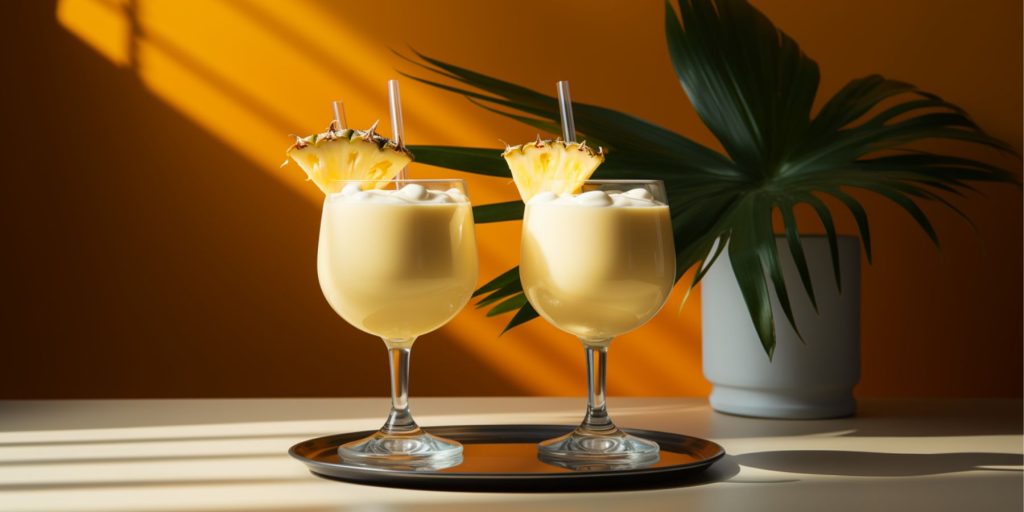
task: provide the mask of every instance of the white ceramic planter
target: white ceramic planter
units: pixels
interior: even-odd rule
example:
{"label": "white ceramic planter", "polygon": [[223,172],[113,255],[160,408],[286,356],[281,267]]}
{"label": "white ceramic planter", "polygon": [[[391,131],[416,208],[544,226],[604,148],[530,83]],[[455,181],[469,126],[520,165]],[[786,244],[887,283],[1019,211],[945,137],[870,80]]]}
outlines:
{"label": "white ceramic planter", "polygon": [[721,412],[756,417],[804,419],[848,416],[856,412],[852,391],[860,376],[859,313],[860,256],[858,238],[845,236],[839,239],[842,285],[842,294],[836,289],[827,237],[803,236],[802,241],[819,308],[817,314],[804,291],[785,239],[777,236],[777,244],[795,318],[806,343],[802,343],[788,323],[772,290],[771,294],[777,337],[773,361],[769,361],[758,339],[727,255],[723,253],[702,281],[703,372],[714,387],[709,399],[713,408]]}

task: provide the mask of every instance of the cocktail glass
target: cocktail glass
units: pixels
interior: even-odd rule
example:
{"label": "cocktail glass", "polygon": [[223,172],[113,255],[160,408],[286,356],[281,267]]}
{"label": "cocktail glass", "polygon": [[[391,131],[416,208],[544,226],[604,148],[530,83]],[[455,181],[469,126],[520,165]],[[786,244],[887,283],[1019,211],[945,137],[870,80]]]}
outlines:
{"label": "cocktail glass", "polygon": [[389,354],[391,382],[391,409],[384,426],[373,435],[341,446],[338,451],[343,462],[418,469],[436,469],[459,464],[463,447],[457,442],[435,436],[423,431],[414,420],[408,405],[410,353],[415,339],[448,323],[468,302],[477,280],[478,266],[472,210],[463,180],[449,180],[398,180],[387,182],[388,190],[375,190],[375,181],[345,181],[332,183],[324,203],[318,250],[318,275],[322,290],[331,307],[352,326],[383,339]]}
{"label": "cocktail glass", "polygon": [[[671,222],[664,183],[654,180],[591,180],[584,184],[578,201],[535,197],[526,204],[522,236],[520,278],[528,301],[542,317],[556,327],[579,338],[585,349],[588,380],[588,407],[582,423],[571,433],[540,443],[539,450],[542,460],[569,462],[620,462],[639,463],[658,460],[658,444],[628,434],[616,427],[607,413],[605,392],[607,351],[612,339],[643,325],[662,308],[675,281],[675,258]],[[596,191],[621,198],[612,205]],[[595,197],[596,202],[582,200]]]}

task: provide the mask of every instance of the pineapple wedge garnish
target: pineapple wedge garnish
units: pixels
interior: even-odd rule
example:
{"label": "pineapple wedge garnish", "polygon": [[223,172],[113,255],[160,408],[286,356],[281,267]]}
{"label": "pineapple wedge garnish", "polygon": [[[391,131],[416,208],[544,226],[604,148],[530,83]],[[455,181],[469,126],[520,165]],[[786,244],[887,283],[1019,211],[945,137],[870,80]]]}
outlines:
{"label": "pineapple wedge garnish", "polygon": [[383,188],[414,158],[409,151],[375,132],[377,122],[366,131],[349,129],[337,130],[333,121],[325,132],[303,137],[296,137],[296,142],[285,152],[325,194],[337,191],[339,182],[343,180],[377,180],[366,188]]}
{"label": "pineapple wedge garnish", "polygon": [[541,192],[551,192],[557,194],[577,192],[604,160],[604,151],[600,148],[594,150],[583,143],[572,142],[566,143],[559,139],[553,140],[541,140],[539,136],[536,141],[516,146],[508,147],[502,154],[510,169],[515,183],[524,202]]}

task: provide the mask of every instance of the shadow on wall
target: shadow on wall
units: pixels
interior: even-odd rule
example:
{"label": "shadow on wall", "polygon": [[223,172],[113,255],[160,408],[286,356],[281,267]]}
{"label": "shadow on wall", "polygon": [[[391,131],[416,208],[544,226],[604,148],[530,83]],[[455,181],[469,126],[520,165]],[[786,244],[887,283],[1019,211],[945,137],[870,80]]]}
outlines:
{"label": "shadow on wall", "polygon": [[[9,161],[3,189],[5,248],[0,258],[7,273],[2,310],[5,340],[0,347],[0,398],[65,397],[160,397],[364,395],[383,396],[388,391],[383,344],[347,325],[325,304],[316,281],[315,258],[319,210],[146,92],[129,69],[115,67],[56,26],[53,1],[5,4],[5,19],[20,26],[3,32],[4,63],[20,72],[5,85],[14,100],[6,108],[4,129]],[[520,389],[491,375],[486,366],[439,334],[416,350],[415,394],[465,394],[458,381],[440,377],[456,366],[474,383],[473,394],[516,394]]]}

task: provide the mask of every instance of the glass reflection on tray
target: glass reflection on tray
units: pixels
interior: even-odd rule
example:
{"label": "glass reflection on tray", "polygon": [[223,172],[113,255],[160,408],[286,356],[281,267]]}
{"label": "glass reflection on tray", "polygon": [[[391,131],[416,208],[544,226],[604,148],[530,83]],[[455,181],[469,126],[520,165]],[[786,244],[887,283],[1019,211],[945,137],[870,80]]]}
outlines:
{"label": "glass reflection on tray", "polygon": [[575,463],[548,461],[539,458],[536,443],[510,443],[506,444],[474,443],[464,445],[464,456],[461,464],[440,470],[444,473],[564,473],[586,471],[610,471],[679,465],[694,462],[698,459],[685,454],[662,451],[659,457],[642,461],[579,461]]}

